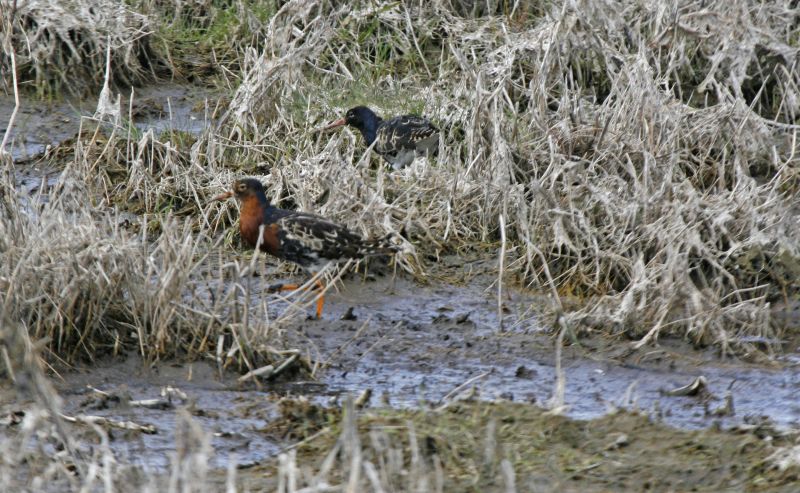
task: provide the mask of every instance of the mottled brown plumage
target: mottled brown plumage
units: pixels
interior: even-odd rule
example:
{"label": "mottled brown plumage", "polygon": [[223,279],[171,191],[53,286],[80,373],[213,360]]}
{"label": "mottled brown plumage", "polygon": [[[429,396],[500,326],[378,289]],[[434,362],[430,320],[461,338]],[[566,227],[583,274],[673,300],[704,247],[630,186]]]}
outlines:
{"label": "mottled brown plumage", "polygon": [[[268,201],[261,181],[253,179],[242,179],[234,182],[232,190],[218,196],[213,200],[223,200],[234,197],[241,202],[240,221],[240,233],[243,240],[248,246],[254,247],[258,245],[261,250],[274,256],[297,264],[313,274],[319,271],[330,263],[337,263],[351,259],[358,260],[369,256],[391,254],[398,250],[386,239],[368,240],[342,226],[315,215],[311,214],[277,208]],[[322,305],[318,304],[318,316],[321,316]]]}
{"label": "mottled brown plumage", "polygon": [[410,164],[418,156],[434,155],[438,151],[439,131],[430,121],[425,118],[414,115],[406,115],[398,116],[385,120],[378,116],[370,109],[364,106],[358,106],[348,110],[345,117],[328,125],[325,130],[331,129],[345,125],[352,126],[360,131],[368,146],[374,144],[373,150],[381,156],[395,169],[400,169]]}

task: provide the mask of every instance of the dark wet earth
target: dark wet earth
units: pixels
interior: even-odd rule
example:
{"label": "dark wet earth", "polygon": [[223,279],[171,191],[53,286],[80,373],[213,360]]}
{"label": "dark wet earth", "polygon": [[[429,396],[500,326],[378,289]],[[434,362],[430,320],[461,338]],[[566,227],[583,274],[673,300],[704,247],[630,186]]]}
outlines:
{"label": "dark wet earth", "polygon": [[[119,107],[121,118],[129,120],[140,130],[152,129],[157,133],[166,130],[176,130],[198,133],[206,128],[216,107],[216,101],[209,90],[174,84],[164,84],[140,88],[122,94]],[[14,121],[6,147],[15,162],[24,163],[38,157],[48,150],[74,137],[82,126],[90,122],[97,107],[97,100],[67,100],[55,102],[31,102],[23,99]],[[15,104],[12,96],[0,96],[0,142],[4,138]]]}
{"label": "dark wet earth", "polygon": [[[111,430],[111,445],[118,460],[156,470],[168,468],[175,446],[176,408],[187,408],[204,430],[212,432],[215,466],[224,467],[232,455],[240,465],[254,464],[274,456],[289,444],[262,431],[278,413],[276,402],[286,395],[303,396],[327,405],[347,394],[359,395],[369,388],[371,406],[437,407],[447,400],[467,398],[488,400],[503,399],[549,406],[556,387],[556,336],[534,316],[550,303],[547,297],[509,288],[504,291],[502,315],[504,330],[500,331],[493,259],[463,264],[454,257],[436,265],[438,279],[424,286],[402,276],[366,281],[356,275],[339,284],[339,291],[329,296],[323,320],[298,320],[287,331],[297,348],[315,348],[307,357],[321,366],[312,378],[291,382],[239,383],[236,375],[220,371],[213,362],[145,364],[134,355],[104,361],[91,368],[67,372],[54,379],[62,398],[66,416],[91,415],[156,427],[155,434]],[[638,409],[679,428],[703,428],[717,423],[725,427],[767,418],[782,427],[800,424],[800,376],[797,344],[784,346],[787,355],[770,367],[717,357],[668,339],[636,351],[628,351],[630,343],[597,338],[571,342],[564,348],[561,363],[565,378],[564,410],[568,416],[584,419],[596,418],[616,408]],[[64,103],[52,108],[21,111],[12,141],[18,187],[30,196],[59,175],[31,158],[77,133],[81,117],[93,109]],[[144,128],[176,128],[198,133],[208,124],[208,100],[204,95],[190,94],[183,88],[171,86],[138,96],[149,109],[135,121]],[[166,408],[151,409],[129,404],[128,400],[161,399],[162,388],[177,387],[187,398],[174,398]],[[704,376],[708,387],[696,394],[676,390]],[[0,128],[5,129],[10,108],[8,97],[0,102]],[[25,403],[0,401],[0,415],[5,416]],[[115,399],[102,398],[90,387],[111,394]]]}
{"label": "dark wet earth", "polygon": [[[538,325],[535,318],[518,318],[529,306],[546,302],[540,297],[515,291],[505,301],[505,323],[514,327],[504,332],[497,332],[496,292],[489,277],[479,276],[463,286],[438,282],[424,287],[410,280],[381,278],[365,283],[355,275],[343,283],[339,292],[330,296],[322,320],[302,320],[289,330],[298,347],[316,347],[312,359],[325,366],[312,378],[290,382],[239,383],[236,375],[220,371],[210,362],[145,364],[135,356],[106,361],[92,368],[66,373],[58,384],[66,415],[94,415],[156,427],[156,434],[113,432],[112,447],[119,460],[160,470],[168,467],[175,446],[176,408],[185,406],[206,431],[213,433],[214,465],[224,467],[233,454],[240,467],[261,462],[290,445],[263,431],[278,414],[276,402],[284,396],[300,396],[328,405],[348,394],[357,396],[370,389],[372,406],[436,408],[448,399],[504,399],[547,406],[556,386],[554,336]],[[612,357],[619,342],[606,348],[600,340],[583,340],[564,349],[562,363],[566,379],[566,415],[589,420],[617,408],[638,409],[675,427],[695,429],[717,424],[727,427],[768,418],[778,426],[796,426],[800,421],[800,406],[795,398],[800,388],[800,373],[790,364],[773,370],[732,360],[724,362],[672,341],[621,357]],[[148,409],[100,399],[92,388],[129,400],[159,399],[167,386],[186,393],[186,400],[173,398],[174,408]],[[703,375],[708,389],[697,395],[668,395]],[[730,391],[734,408],[724,415],[726,392]],[[355,320],[339,320],[351,309]],[[451,394],[471,378],[472,383]]]}

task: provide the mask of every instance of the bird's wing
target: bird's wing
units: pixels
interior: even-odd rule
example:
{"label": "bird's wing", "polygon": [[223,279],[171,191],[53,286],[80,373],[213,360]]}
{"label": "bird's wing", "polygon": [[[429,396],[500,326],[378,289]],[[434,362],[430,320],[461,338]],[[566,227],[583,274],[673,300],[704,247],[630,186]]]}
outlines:
{"label": "bird's wing", "polygon": [[388,120],[382,123],[377,131],[375,149],[380,154],[388,154],[392,155],[404,149],[417,149],[417,144],[438,135],[439,131],[428,119],[414,115],[403,115]]}
{"label": "bird's wing", "polygon": [[281,232],[281,248],[286,258],[310,256],[315,256],[322,259],[339,260],[350,258],[358,258],[364,255],[365,242],[359,235],[342,226],[315,215],[297,212],[288,215],[278,220],[277,223]]}

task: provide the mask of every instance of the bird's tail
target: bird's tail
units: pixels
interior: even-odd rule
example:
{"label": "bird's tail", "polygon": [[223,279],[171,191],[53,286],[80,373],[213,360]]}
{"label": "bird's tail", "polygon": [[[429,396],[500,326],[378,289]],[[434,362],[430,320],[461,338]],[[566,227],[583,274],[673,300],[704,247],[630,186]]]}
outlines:
{"label": "bird's tail", "polygon": [[399,252],[402,248],[399,236],[397,233],[391,233],[382,238],[365,241],[362,248],[362,254],[366,256],[381,255],[390,255]]}

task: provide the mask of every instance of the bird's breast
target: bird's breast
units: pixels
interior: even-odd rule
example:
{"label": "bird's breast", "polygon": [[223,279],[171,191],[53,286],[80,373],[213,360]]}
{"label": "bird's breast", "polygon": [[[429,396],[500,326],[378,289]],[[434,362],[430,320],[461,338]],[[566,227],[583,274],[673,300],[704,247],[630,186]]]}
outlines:
{"label": "bird's breast", "polygon": [[[243,242],[253,248],[259,243],[259,233],[261,235],[260,250],[277,256],[280,249],[279,229],[277,224],[264,224],[264,213],[259,204],[244,203],[243,205],[240,217],[240,232]],[[265,225],[262,231],[261,225]]]}

